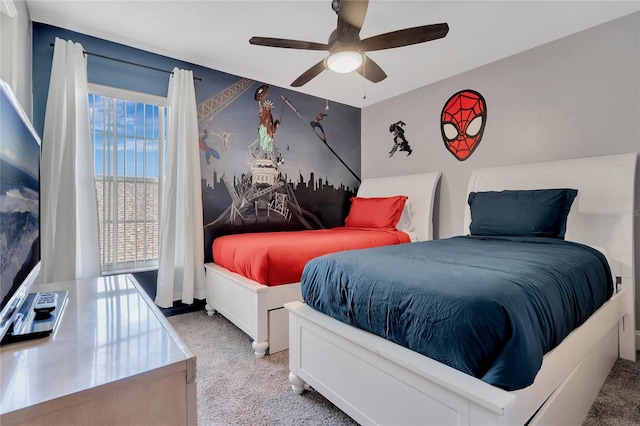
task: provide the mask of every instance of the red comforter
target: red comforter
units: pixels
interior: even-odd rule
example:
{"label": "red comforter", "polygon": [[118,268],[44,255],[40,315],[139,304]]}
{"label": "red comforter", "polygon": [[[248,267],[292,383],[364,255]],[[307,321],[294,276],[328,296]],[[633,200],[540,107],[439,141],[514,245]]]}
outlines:
{"label": "red comforter", "polygon": [[220,237],[214,240],[213,255],[215,263],[262,284],[271,286],[299,282],[304,266],[308,260],[325,254],[339,251],[405,243],[410,241],[410,236],[402,231],[338,227],[331,229],[259,233],[237,234]]}

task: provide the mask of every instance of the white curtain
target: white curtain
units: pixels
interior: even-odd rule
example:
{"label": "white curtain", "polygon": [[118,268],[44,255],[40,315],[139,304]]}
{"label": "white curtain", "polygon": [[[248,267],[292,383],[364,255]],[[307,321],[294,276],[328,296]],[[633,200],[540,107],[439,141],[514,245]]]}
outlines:
{"label": "white curtain", "polygon": [[162,201],[160,219],[160,238],[156,304],[161,307],[172,307],[173,301],[180,300],[187,305],[193,303],[194,298],[205,299],[203,214],[199,157],[197,110],[192,71],[174,69],[169,83],[168,94],[168,101],[166,169],[162,190]]}
{"label": "white curtain", "polygon": [[90,136],[87,82],[87,66],[82,45],[56,38],[55,42],[51,75],[46,111],[42,148],[41,177],[41,262],[40,282],[55,282],[97,277],[101,275],[99,252],[99,239],[97,204]]}

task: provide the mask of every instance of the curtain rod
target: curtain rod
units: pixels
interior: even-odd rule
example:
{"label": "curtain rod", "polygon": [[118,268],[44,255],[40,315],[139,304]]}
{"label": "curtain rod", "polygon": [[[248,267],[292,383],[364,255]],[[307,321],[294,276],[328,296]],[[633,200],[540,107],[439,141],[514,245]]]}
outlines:
{"label": "curtain rod", "polygon": [[[119,62],[127,64],[146,68],[170,74],[173,74],[173,71],[168,71],[163,69],[157,68],[142,64],[132,62],[124,60],[103,55],[86,51],[84,51],[84,54],[98,57]],[[192,79],[202,81],[202,79],[194,76]],[[50,43],[50,46],[53,47],[55,43]]]}

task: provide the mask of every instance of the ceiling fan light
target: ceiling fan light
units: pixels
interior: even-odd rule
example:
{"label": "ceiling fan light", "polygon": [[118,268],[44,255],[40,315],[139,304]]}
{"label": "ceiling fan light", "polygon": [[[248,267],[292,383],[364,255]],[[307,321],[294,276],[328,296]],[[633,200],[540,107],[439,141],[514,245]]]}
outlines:
{"label": "ceiling fan light", "polygon": [[363,61],[363,56],[360,52],[345,50],[347,51],[342,51],[331,54],[327,59],[327,67],[331,70],[340,73],[348,73],[353,71],[360,67]]}

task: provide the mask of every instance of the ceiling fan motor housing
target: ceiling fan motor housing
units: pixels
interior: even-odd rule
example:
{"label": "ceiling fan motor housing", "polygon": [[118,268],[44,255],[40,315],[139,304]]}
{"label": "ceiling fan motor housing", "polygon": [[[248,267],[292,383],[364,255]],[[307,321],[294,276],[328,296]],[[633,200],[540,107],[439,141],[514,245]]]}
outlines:
{"label": "ceiling fan motor housing", "polygon": [[338,30],[336,29],[330,34],[329,39],[327,43],[329,47],[329,53],[336,53],[340,51],[350,50],[353,51],[358,51],[360,50],[358,46],[360,39],[359,35],[357,33],[353,33],[352,37],[347,38],[343,37],[341,40],[338,36]]}

